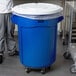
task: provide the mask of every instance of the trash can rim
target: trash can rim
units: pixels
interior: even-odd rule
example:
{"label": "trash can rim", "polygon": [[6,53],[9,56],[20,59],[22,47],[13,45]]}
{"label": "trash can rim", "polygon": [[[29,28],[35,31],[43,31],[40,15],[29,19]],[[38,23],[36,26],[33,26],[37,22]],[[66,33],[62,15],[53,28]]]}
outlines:
{"label": "trash can rim", "polygon": [[12,12],[14,12],[18,14],[29,15],[43,15],[54,14],[59,13],[63,11],[63,8],[58,5],[47,3],[27,3],[23,4],[17,5],[12,8]]}

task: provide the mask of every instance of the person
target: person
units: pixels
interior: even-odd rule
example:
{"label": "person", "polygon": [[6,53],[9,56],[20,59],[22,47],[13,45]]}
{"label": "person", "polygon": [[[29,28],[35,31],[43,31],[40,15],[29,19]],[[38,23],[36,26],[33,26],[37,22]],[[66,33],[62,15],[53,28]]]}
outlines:
{"label": "person", "polygon": [[3,61],[3,58],[5,57],[3,57],[5,49],[5,42],[6,44],[9,57],[10,56],[18,55],[19,54],[16,48],[16,43],[14,39],[14,29],[15,27],[11,20],[11,14],[12,16],[11,10],[13,6],[13,1],[11,0],[0,0],[0,65]]}

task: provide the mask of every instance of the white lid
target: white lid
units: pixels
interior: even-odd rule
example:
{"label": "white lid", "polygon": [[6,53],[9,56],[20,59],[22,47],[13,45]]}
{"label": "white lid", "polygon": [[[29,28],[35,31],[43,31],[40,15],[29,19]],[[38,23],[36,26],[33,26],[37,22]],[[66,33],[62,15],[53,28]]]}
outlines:
{"label": "white lid", "polygon": [[62,11],[63,9],[63,8],[59,6],[54,4],[44,3],[28,3],[24,4],[18,5],[12,8],[12,12],[14,12],[18,14],[29,15],[45,15],[58,13]]}

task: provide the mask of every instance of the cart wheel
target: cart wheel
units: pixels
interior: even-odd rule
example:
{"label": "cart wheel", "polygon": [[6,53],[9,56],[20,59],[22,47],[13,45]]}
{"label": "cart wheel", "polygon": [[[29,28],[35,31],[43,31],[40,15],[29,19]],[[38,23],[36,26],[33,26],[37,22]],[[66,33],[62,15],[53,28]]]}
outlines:
{"label": "cart wheel", "polygon": [[26,68],[25,71],[26,73],[30,73],[31,71],[31,69],[30,68]]}
{"label": "cart wheel", "polygon": [[44,69],[41,69],[41,73],[44,74],[46,73],[46,68],[42,68]]}
{"label": "cart wheel", "polygon": [[76,73],[76,64],[73,64],[70,68],[70,72],[72,73]]}
{"label": "cart wheel", "polygon": [[63,55],[65,59],[70,59],[71,55],[69,52],[65,52]]}

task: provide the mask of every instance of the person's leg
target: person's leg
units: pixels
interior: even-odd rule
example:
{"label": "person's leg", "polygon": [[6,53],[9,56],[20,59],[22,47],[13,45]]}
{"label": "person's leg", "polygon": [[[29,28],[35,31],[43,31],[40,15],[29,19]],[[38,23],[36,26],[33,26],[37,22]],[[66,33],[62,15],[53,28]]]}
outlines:
{"label": "person's leg", "polygon": [[7,14],[6,16],[7,24],[7,37],[6,41],[7,45],[7,49],[10,56],[18,55],[18,52],[16,48],[16,43],[14,39],[14,31],[15,25],[12,23],[11,18],[11,14]]}
{"label": "person's leg", "polygon": [[2,14],[0,14],[0,65],[3,61],[3,53],[5,50],[5,42],[4,44],[5,40],[5,28],[6,28],[4,24],[5,24],[5,22],[4,15]]}

